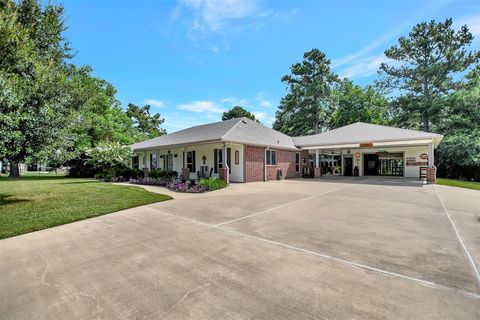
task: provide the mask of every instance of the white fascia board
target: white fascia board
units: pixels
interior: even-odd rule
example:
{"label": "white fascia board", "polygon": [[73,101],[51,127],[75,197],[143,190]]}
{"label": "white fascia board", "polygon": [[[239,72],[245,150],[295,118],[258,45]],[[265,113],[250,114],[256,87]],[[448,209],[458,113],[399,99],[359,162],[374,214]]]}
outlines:
{"label": "white fascia board", "polygon": [[[427,145],[432,142],[433,139],[422,139],[420,140],[413,140],[395,141],[373,142],[371,147],[362,147],[366,149],[371,148],[385,147],[402,146],[406,147],[407,146]],[[348,144],[326,145],[314,146],[302,147],[301,149],[311,150],[320,149],[320,150],[325,149],[347,149],[360,148],[360,143],[356,143],[354,144]]]}

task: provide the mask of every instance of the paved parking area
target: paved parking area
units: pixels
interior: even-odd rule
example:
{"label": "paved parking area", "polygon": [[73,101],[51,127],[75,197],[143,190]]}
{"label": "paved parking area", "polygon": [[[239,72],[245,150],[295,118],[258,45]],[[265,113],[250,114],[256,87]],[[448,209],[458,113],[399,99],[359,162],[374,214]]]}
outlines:
{"label": "paved parking area", "polygon": [[321,181],[297,180],[233,185],[226,189],[202,195],[188,195],[171,201],[153,204],[0,241],[0,319],[344,319],[480,319],[480,282],[477,268],[480,256],[480,195],[478,191],[439,186],[423,186],[416,181],[399,179],[326,179]]}

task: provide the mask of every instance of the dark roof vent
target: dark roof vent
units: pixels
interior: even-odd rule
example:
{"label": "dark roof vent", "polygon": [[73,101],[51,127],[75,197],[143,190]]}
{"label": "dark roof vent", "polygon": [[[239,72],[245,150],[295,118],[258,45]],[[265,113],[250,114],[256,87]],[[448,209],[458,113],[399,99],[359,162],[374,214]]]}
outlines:
{"label": "dark roof vent", "polygon": [[244,119],[242,119],[242,123],[247,124],[247,121]]}

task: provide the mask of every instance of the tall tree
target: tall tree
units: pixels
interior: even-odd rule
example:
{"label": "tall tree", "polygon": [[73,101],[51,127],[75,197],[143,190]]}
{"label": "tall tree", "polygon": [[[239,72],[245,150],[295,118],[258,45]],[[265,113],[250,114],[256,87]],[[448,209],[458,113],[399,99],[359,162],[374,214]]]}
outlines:
{"label": "tall tree", "polygon": [[159,113],[150,114],[151,105],[147,105],[140,107],[132,103],[130,103],[126,112],[133,122],[133,124],[138,131],[146,138],[150,139],[166,134],[166,130],[160,127],[164,120]]}
{"label": "tall tree", "polygon": [[257,122],[260,123],[260,121],[256,118],[254,114],[248,111],[242,107],[240,106],[236,106],[222,114],[222,120],[224,121],[226,120],[238,118],[245,117],[252,120]]}
{"label": "tall tree", "polygon": [[452,27],[452,19],[447,19],[443,22],[438,22],[433,21],[420,23],[414,26],[408,37],[401,37],[398,44],[393,46],[385,51],[386,57],[396,61],[392,64],[382,63],[380,67],[380,73],[383,77],[381,83],[385,88],[398,91],[393,92],[397,97],[397,107],[401,109],[398,113],[400,114],[400,119],[404,119],[406,114],[419,119],[418,127],[425,131],[430,131],[432,125],[438,123],[441,105],[435,101],[456,89],[459,83],[457,79],[458,75],[469,68],[480,59],[480,51],[469,51],[469,46],[474,38],[465,24],[456,32]]}
{"label": "tall tree", "polygon": [[436,159],[439,175],[451,178],[471,179],[480,180],[480,76],[477,65],[477,69],[472,70],[467,76],[462,88],[438,101],[443,107],[440,121],[438,125],[438,130],[444,134],[444,138],[436,151]]}
{"label": "tall tree", "polygon": [[290,66],[291,74],[282,77],[282,82],[286,83],[289,89],[289,93],[282,99],[279,109],[276,114],[276,119],[273,125],[274,128],[284,133],[297,135],[317,133],[328,129],[331,115],[333,111],[332,88],[338,81],[338,77],[330,70],[330,60],[327,59],[324,53],[317,49],[313,49],[304,53],[302,62]]}
{"label": "tall tree", "polygon": [[10,161],[10,177],[19,177],[18,164],[29,158],[35,157],[41,151],[59,139],[64,133],[65,122],[71,111],[68,107],[68,94],[66,86],[69,76],[66,60],[72,56],[67,42],[63,36],[65,28],[62,18],[63,12],[63,7],[49,4],[42,8],[36,0],[23,0],[18,3],[8,0],[3,0],[0,15],[0,82],[2,83],[0,95],[0,158]]}
{"label": "tall tree", "polygon": [[336,107],[332,114],[330,126],[332,128],[336,128],[357,122],[362,122],[376,124],[388,124],[388,100],[371,86],[367,86],[363,88],[357,85],[354,85],[352,81],[344,78],[333,92],[336,98]]}

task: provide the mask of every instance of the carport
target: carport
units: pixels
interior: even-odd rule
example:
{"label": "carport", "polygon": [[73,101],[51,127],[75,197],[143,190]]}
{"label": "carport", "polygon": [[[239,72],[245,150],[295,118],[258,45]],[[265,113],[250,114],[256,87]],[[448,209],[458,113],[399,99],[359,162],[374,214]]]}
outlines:
{"label": "carport", "polygon": [[309,150],[309,164],[315,168],[315,177],[332,175],[353,176],[392,176],[414,178],[421,178],[421,172],[431,171],[435,177],[434,150],[439,144],[443,137],[442,135],[412,130],[362,123],[356,123],[350,125],[315,135],[294,138],[296,145],[303,149]]}

